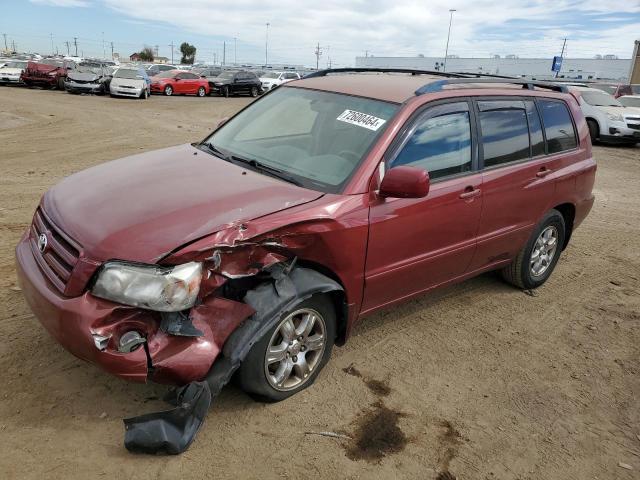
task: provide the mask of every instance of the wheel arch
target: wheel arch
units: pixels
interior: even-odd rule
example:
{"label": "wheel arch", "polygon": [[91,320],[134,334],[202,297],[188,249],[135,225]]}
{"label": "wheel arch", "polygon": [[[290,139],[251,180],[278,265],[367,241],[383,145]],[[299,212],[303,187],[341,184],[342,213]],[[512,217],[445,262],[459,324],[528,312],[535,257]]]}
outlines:
{"label": "wheel arch", "polygon": [[571,203],[565,203],[557,205],[552,208],[556,210],[562,215],[565,225],[565,236],[562,248],[563,251],[567,247],[570,239],[572,235],[575,217],[576,210],[575,206]]}

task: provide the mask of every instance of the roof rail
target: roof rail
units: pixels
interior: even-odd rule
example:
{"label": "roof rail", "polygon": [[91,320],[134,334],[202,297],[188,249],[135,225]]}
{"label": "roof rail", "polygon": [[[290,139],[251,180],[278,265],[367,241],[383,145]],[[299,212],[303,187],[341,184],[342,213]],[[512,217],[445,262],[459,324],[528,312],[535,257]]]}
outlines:
{"label": "roof rail", "polygon": [[466,77],[462,78],[454,78],[427,83],[415,91],[415,95],[420,95],[442,91],[445,86],[449,85],[472,84],[505,84],[522,85],[522,88],[532,90],[536,87],[564,93],[569,93],[569,89],[563,85],[559,85],[547,82],[543,82],[527,80],[522,80],[511,78],[481,78]]}
{"label": "roof rail", "polygon": [[413,69],[391,68],[355,67],[352,68],[348,67],[346,68],[339,68],[320,70],[308,74],[303,77],[304,78],[324,77],[332,73],[365,73],[369,72],[380,73],[405,73],[413,75],[428,75],[441,76],[451,78],[466,78],[466,74],[450,73],[435,71]]}

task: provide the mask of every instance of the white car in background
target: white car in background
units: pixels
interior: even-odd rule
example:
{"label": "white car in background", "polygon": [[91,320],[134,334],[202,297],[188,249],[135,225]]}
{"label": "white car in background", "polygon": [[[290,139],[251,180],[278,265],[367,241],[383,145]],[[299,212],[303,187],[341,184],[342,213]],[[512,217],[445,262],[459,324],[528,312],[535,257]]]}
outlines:
{"label": "white car in background", "polygon": [[120,67],[114,73],[109,86],[109,92],[112,97],[118,96],[148,99],[150,95],[150,80],[143,67]]}
{"label": "white car in background", "polygon": [[623,96],[618,98],[618,99],[621,104],[626,107],[639,108],[640,108],[640,95],[627,95]]}
{"label": "white car in background", "polygon": [[296,72],[265,72],[259,79],[262,85],[262,90],[266,92],[284,83],[294,80],[300,79],[301,75]]}
{"label": "white car in background", "polygon": [[592,142],[598,141],[610,143],[631,144],[640,143],[640,108],[626,107],[617,99],[611,95],[601,90],[592,87],[569,87],[577,98],[587,122]]}
{"label": "white car in background", "polygon": [[0,67],[0,84],[17,84],[21,82],[20,78],[23,71],[26,67],[28,61],[16,60],[12,60],[7,62],[4,66]]}

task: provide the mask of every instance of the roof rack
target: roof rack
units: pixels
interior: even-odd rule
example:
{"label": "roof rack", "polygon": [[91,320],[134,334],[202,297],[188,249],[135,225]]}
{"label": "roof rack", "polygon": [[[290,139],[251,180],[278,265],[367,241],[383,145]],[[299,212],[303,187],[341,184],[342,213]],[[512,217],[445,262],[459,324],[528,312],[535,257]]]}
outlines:
{"label": "roof rack", "polygon": [[304,78],[323,77],[333,73],[365,73],[369,72],[380,73],[405,73],[413,75],[431,75],[452,78],[466,78],[466,74],[439,72],[441,71],[434,71],[414,69],[388,68],[355,67],[353,68],[348,67],[346,68],[339,68],[320,70],[305,75]]}
{"label": "roof rack", "polygon": [[552,83],[518,79],[506,77],[492,78],[464,77],[462,78],[453,78],[427,83],[415,91],[415,95],[420,95],[442,91],[444,87],[448,85],[470,84],[505,84],[522,85],[523,89],[533,90],[535,87],[547,89],[558,92],[568,93],[569,89],[563,85],[557,85]]}

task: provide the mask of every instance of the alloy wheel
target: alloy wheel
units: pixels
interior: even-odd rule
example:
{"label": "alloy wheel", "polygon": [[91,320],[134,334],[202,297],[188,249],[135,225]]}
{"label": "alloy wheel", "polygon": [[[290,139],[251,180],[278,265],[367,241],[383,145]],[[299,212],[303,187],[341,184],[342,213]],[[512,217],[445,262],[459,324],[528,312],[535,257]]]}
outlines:
{"label": "alloy wheel", "polygon": [[275,389],[281,391],[288,391],[300,388],[310,379],[312,374],[321,362],[326,344],[326,326],[324,318],[315,309],[303,308],[292,313],[282,320],[274,332],[268,344],[264,359],[264,366],[265,374],[270,385]]}
{"label": "alloy wheel", "polygon": [[552,225],[549,225],[541,232],[534,244],[530,259],[530,272],[533,277],[539,277],[545,273],[552,263],[556,254],[558,245],[558,231],[556,227]]}

